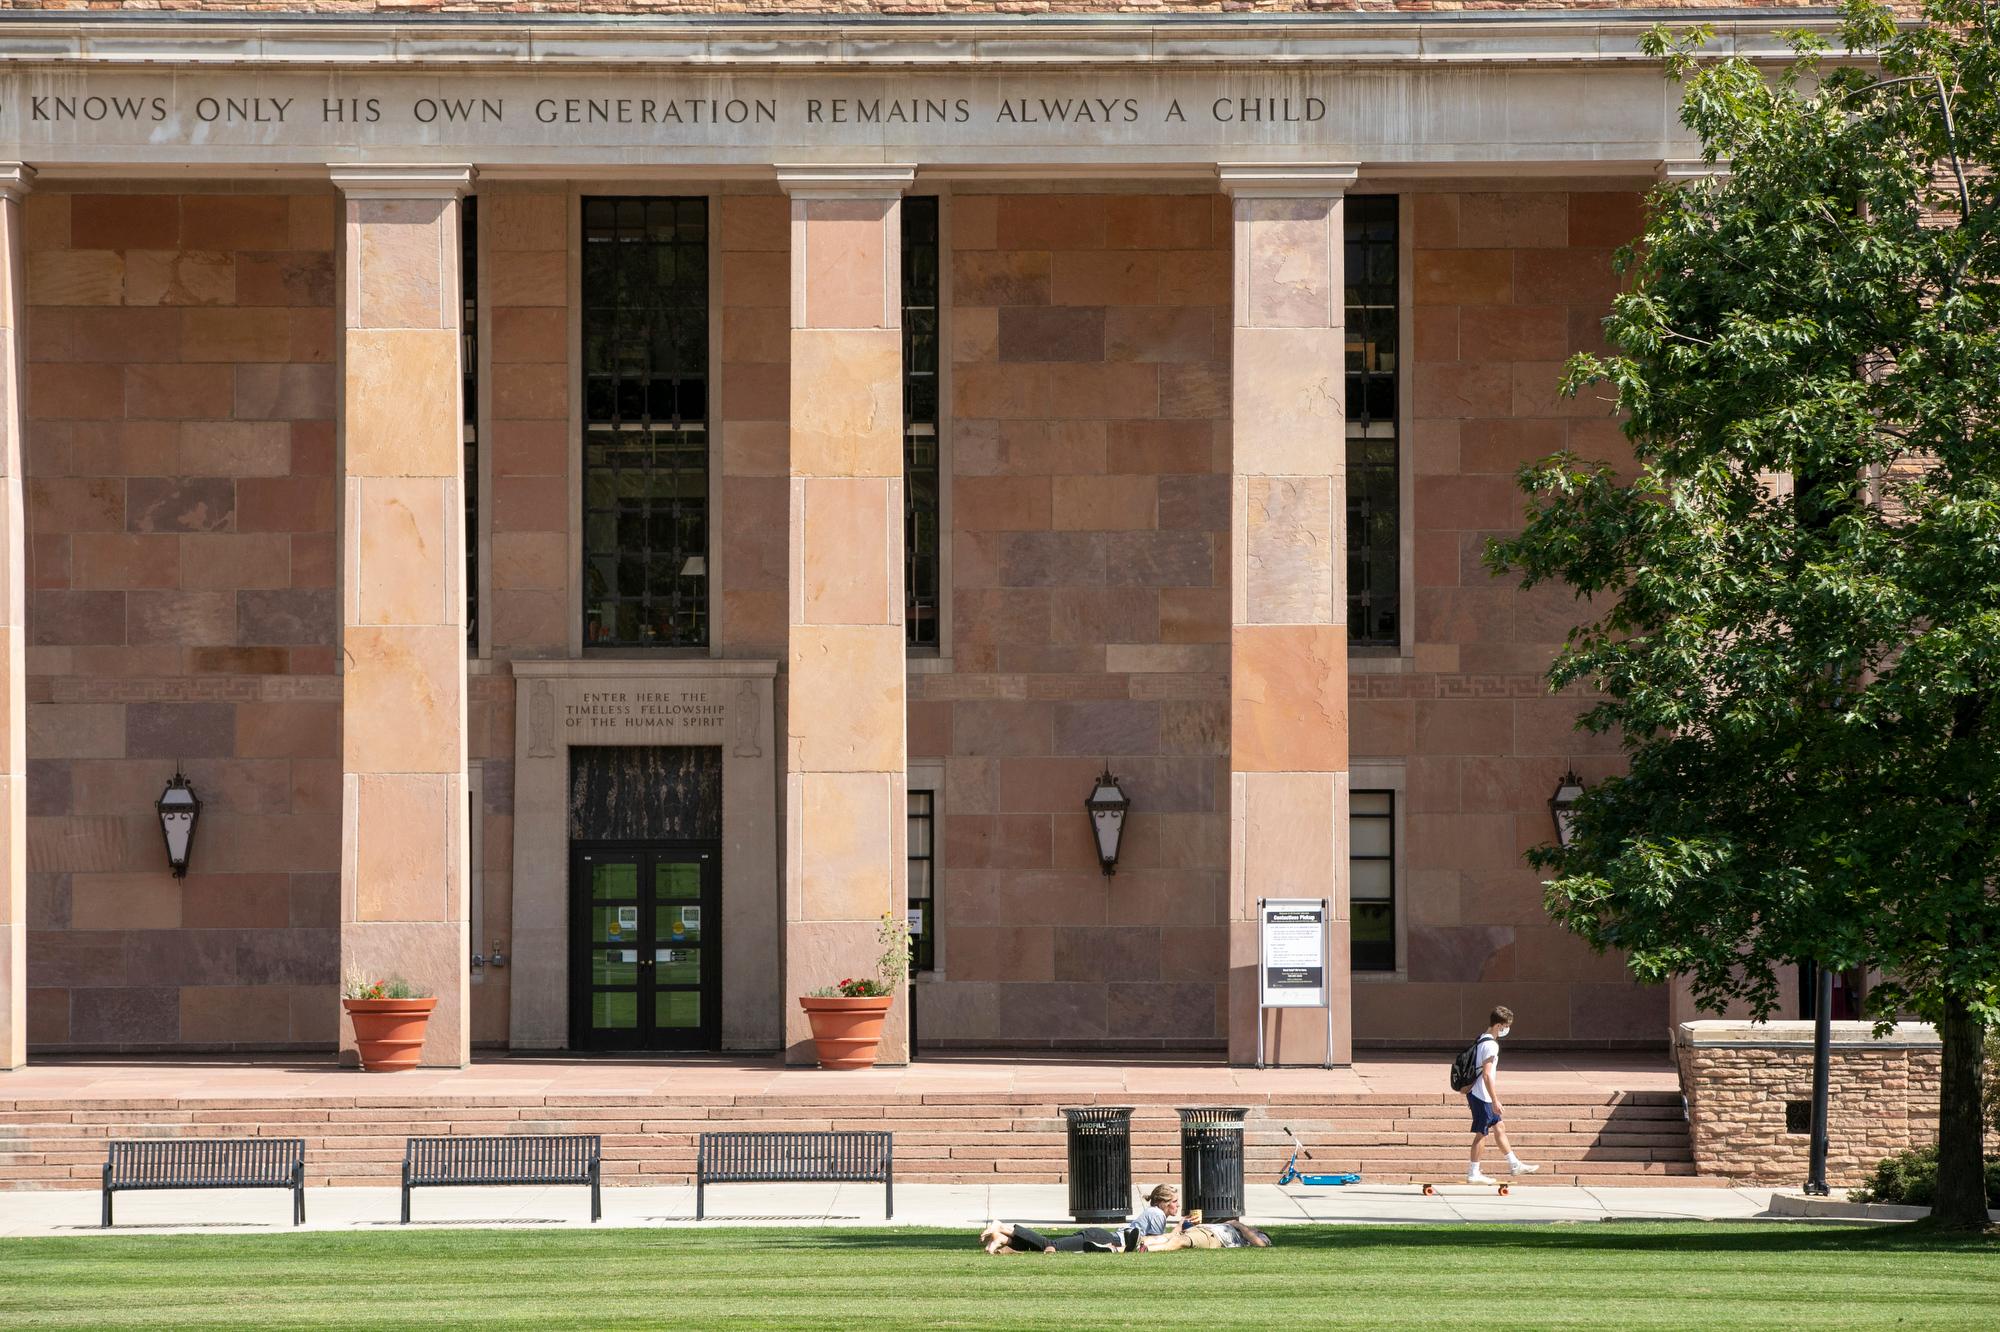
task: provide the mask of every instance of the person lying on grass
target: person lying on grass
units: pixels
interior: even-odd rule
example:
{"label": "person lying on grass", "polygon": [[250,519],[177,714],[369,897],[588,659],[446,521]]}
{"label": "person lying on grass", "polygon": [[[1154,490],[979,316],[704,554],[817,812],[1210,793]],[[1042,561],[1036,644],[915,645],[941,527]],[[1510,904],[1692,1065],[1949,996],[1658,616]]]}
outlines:
{"label": "person lying on grass", "polygon": [[1089,1226],[1067,1236],[1049,1237],[1027,1226],[992,1221],[980,1234],[981,1245],[989,1255],[1022,1252],[1136,1252],[1145,1238],[1162,1236],[1179,1210],[1179,1195],[1177,1187],[1163,1183],[1146,1195],[1146,1204],[1126,1225],[1115,1231]]}
{"label": "person lying on grass", "polygon": [[1211,1223],[1202,1222],[1198,1211],[1190,1214],[1187,1224],[1162,1235],[1141,1240],[1142,1251],[1157,1252],[1188,1248],[1213,1249],[1247,1247],[1271,1247],[1273,1242],[1268,1233],[1240,1219]]}

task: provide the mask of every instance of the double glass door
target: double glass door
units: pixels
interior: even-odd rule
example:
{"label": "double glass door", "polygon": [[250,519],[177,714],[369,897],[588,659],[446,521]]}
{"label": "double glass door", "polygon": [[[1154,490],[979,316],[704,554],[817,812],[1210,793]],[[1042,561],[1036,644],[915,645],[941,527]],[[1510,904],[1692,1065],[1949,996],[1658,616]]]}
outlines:
{"label": "double glass door", "polygon": [[572,858],[572,1048],[596,1050],[719,1049],[718,849],[712,845],[657,845],[577,844]]}

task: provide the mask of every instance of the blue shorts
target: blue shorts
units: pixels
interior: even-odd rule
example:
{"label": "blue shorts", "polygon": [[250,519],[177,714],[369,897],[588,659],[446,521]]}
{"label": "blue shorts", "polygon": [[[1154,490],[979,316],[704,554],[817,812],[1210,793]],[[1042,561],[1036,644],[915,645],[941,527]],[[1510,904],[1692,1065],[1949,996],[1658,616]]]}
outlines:
{"label": "blue shorts", "polygon": [[1466,1098],[1471,1114],[1471,1129],[1474,1134],[1484,1136],[1502,1121],[1502,1116],[1495,1111],[1491,1103],[1468,1092]]}

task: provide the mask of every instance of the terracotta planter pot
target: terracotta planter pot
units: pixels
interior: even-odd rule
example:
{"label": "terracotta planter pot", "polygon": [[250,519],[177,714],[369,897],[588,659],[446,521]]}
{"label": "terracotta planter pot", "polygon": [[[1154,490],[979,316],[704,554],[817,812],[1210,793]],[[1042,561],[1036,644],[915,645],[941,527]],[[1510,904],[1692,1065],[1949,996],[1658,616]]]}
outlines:
{"label": "terracotta planter pot", "polygon": [[342,1004],[353,1022],[362,1069],[368,1072],[392,1072],[418,1067],[428,1022],[437,1002],[435,997],[396,999],[343,999]]}
{"label": "terracotta planter pot", "polygon": [[822,1068],[832,1070],[866,1069],[874,1066],[885,1020],[894,996],[872,997],[800,997],[799,1002],[810,1018],[818,1063]]}

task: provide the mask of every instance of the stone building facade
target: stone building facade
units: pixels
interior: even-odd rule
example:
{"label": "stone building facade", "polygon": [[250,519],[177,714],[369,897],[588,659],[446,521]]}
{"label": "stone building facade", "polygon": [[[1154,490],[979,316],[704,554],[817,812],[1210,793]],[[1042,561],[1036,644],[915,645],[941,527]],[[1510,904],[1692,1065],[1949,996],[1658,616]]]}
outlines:
{"label": "stone building facade", "polygon": [[[11,11],[0,25],[0,423],[9,486],[0,1065],[39,1051],[332,1048],[342,973],[401,974],[441,996],[427,1058],[460,1063],[472,1047],[808,1051],[794,996],[869,967],[883,912],[918,921],[922,965],[892,1048],[959,1046],[1256,1051],[1259,897],[1327,898],[1331,1010],[1265,1019],[1276,1058],[1347,1060],[1355,1046],[1457,1041],[1503,1001],[1530,1042],[1663,1045],[1671,1004],[1550,925],[1521,852],[1551,836],[1547,801],[1564,769],[1601,776],[1617,758],[1539,678],[1575,613],[1559,590],[1526,595],[1482,571],[1483,542],[1520,521],[1514,469],[1562,446],[1616,459],[1623,441],[1603,402],[1556,396],[1559,363],[1594,345],[1647,190],[1691,156],[1656,69],[1635,57],[1645,21],[1587,11],[1339,21],[1280,11],[1220,24],[1083,3],[1048,17],[899,19],[840,4],[817,22],[686,16],[639,26],[480,12],[453,22],[354,11],[317,22]],[[187,875],[169,873],[153,802],[178,770],[203,800]],[[1132,798],[1115,874],[1104,875],[1082,801],[1107,767]],[[1798,14],[1725,20],[1721,41],[1765,55]]]}

